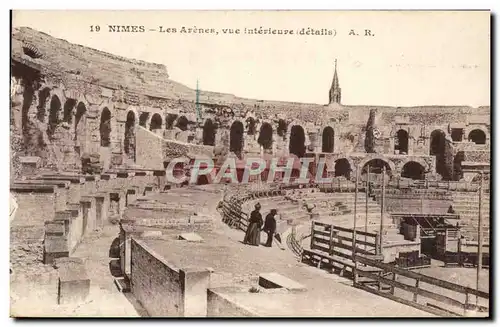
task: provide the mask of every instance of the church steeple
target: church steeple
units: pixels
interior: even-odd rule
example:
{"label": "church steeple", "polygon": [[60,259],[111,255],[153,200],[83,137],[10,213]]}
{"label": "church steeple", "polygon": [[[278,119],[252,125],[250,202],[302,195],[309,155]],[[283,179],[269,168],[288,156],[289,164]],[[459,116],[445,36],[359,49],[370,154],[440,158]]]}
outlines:
{"label": "church steeple", "polygon": [[341,102],[341,90],[338,77],[337,68],[337,59],[335,59],[335,68],[334,75],[332,83],[329,94],[329,104],[331,104],[335,103],[340,104]]}

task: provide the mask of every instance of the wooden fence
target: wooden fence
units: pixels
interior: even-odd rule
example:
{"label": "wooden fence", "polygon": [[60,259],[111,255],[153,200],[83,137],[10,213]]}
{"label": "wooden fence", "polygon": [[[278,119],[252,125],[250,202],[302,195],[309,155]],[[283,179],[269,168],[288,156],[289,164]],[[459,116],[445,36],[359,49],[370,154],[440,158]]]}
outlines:
{"label": "wooden fence", "polygon": [[[479,315],[486,315],[488,311],[489,293],[477,290],[404,269],[366,257],[366,256],[355,254],[354,257],[355,266],[354,271],[354,286],[361,289],[422,310],[440,316],[468,316],[470,311],[475,310],[479,311]],[[359,264],[380,269],[380,271],[375,273],[365,269],[356,269]],[[471,303],[473,297],[477,297],[479,305]],[[384,290],[384,286],[389,286],[389,290]],[[365,277],[365,280],[361,280],[360,277]],[[409,294],[412,299],[407,299]],[[376,287],[370,286],[375,283]]]}
{"label": "wooden fence", "polygon": [[[326,266],[334,270],[340,269],[340,274],[342,275],[350,270],[351,274],[354,271],[353,250],[354,231],[351,229],[315,221],[312,220],[310,249],[304,249],[302,252],[302,262],[314,263],[319,268]],[[377,245],[379,240],[378,234],[360,231],[356,231],[356,245],[355,252],[367,255],[374,256],[377,260],[381,260],[380,252]],[[373,270],[369,266],[368,270]],[[376,267],[375,271],[380,270]]]}

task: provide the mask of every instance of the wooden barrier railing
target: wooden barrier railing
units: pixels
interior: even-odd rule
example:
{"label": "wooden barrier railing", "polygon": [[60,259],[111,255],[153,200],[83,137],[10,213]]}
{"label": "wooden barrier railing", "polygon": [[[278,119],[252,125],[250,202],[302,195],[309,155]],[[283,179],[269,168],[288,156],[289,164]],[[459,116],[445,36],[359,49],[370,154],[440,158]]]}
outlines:
{"label": "wooden barrier railing", "polygon": [[[360,264],[380,269],[380,272],[376,273],[370,271],[355,269],[354,274],[354,286],[364,290],[422,310],[434,314],[441,316],[468,316],[468,311],[475,310],[482,312],[488,312],[488,307],[489,293],[477,290],[421,274],[368,258],[362,255],[354,254],[355,268]],[[364,277],[373,283],[377,282],[377,287],[369,286],[366,280],[361,282],[359,277]],[[477,306],[471,303],[471,296],[477,297],[480,304]],[[404,297],[401,291],[412,293],[412,299],[410,300]],[[389,286],[389,292],[383,290],[383,285]],[[437,303],[423,303],[429,299]],[[412,281],[413,284],[402,282],[406,280]],[[423,287],[427,284],[427,288]]]}
{"label": "wooden barrier railing", "polygon": [[[331,254],[337,253],[340,249],[344,252],[348,251],[352,253],[353,248],[354,232],[352,229],[314,221],[312,221],[311,228],[311,242],[310,246],[311,250],[319,250]],[[356,247],[355,252],[363,254],[372,255],[379,254],[380,252],[377,245],[379,241],[379,235],[376,233],[372,233],[356,230]],[[339,256],[345,257],[345,253],[343,253]]]}

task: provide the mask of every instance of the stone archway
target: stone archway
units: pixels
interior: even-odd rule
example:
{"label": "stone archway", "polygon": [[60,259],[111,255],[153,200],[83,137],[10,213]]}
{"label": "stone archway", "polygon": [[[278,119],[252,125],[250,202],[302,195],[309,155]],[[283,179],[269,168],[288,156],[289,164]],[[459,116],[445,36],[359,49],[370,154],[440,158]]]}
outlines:
{"label": "stone archway", "polygon": [[262,146],[264,150],[268,150],[272,149],[273,141],[273,129],[270,123],[264,122],[261,126],[259,134],[258,143]]}
{"label": "stone archway", "polygon": [[135,162],[136,158],[135,147],[136,142],[135,135],[136,116],[133,111],[129,111],[126,118],[124,138],[124,151],[127,157]]}
{"label": "stone archway", "polygon": [[332,127],[328,126],[323,129],[322,136],[322,152],[329,153],[333,153],[334,151],[334,131]]}
{"label": "stone archway", "polygon": [[45,121],[46,113],[46,109],[47,101],[50,96],[50,88],[46,87],[39,91],[38,96],[37,117],[39,121],[43,122]]}
{"label": "stone archway", "polygon": [[29,144],[30,132],[30,126],[34,123],[29,119],[32,118],[29,111],[34,98],[35,94],[33,87],[31,83],[24,83],[23,100],[22,107],[21,122],[21,126],[24,140],[25,144]]}
{"label": "stone archway", "polygon": [[55,131],[59,123],[59,117],[62,107],[61,102],[58,96],[57,95],[53,95],[50,102],[49,117],[47,129],[47,134],[51,140],[53,138]]}
{"label": "stone archway", "polygon": [[203,141],[203,145],[214,146],[215,146],[216,131],[216,127],[212,120],[213,119],[207,118],[203,126],[203,136],[202,134]]}
{"label": "stone archway", "polygon": [[106,107],[102,110],[100,122],[100,143],[101,147],[109,147],[111,142],[111,137],[110,139],[112,129],[111,120],[111,114],[110,110]]}
{"label": "stone archway", "polygon": [[452,150],[450,144],[446,140],[446,134],[441,130],[437,129],[432,132],[430,136],[430,155],[434,155],[436,158],[436,173],[442,176],[443,180],[451,180],[453,173],[453,157]]}
{"label": "stone archway", "polygon": [[396,132],[396,135],[394,147],[395,153],[402,154],[408,154],[409,144],[409,136],[407,131],[402,129],[401,129]]}
{"label": "stone archway", "polygon": [[403,165],[401,172],[401,177],[408,178],[416,180],[424,180],[425,178],[425,174],[426,170],[424,166],[418,162],[414,161],[409,161]]}
{"label": "stone archway", "polygon": [[63,114],[63,121],[69,124],[73,123],[72,122],[73,115],[73,111],[76,105],[77,101],[74,99],[67,99],[64,105]]}
{"label": "stone archway", "polygon": [[74,132],[74,136],[75,146],[79,148],[80,153],[86,152],[86,130],[87,130],[86,126],[87,110],[85,105],[83,102],[79,102],[76,108]]}
{"label": "stone archway", "polygon": [[465,159],[465,155],[463,151],[459,151],[455,156],[453,166],[453,180],[458,181],[460,181],[464,176],[464,174],[462,170],[462,163]]}
{"label": "stone archway", "polygon": [[376,174],[380,174],[383,172],[383,168],[385,167],[387,176],[388,175],[392,175],[395,168],[394,164],[391,162],[382,158],[374,158],[366,160],[363,164],[362,162],[362,169],[360,174],[363,175],[367,173],[368,167],[369,165],[370,169],[370,173]]}
{"label": "stone archway", "polygon": [[152,116],[150,124],[150,132],[151,130],[154,134],[157,130],[161,130],[162,126],[162,119],[160,114],[156,113]]}
{"label": "stone archway", "polygon": [[188,120],[185,116],[181,116],[177,119],[176,126],[176,127],[180,129],[182,131],[186,131],[188,130],[188,126],[189,122]]}
{"label": "stone archway", "polygon": [[178,115],[176,114],[170,114],[170,113],[166,115],[165,124],[165,129],[169,130],[173,129],[175,120],[177,119]]}
{"label": "stone archway", "polygon": [[242,154],[244,145],[244,124],[237,120],[233,122],[230,128],[230,152],[233,152],[239,156]]}
{"label": "stone archway", "polygon": [[468,138],[469,142],[473,142],[476,144],[486,144],[486,135],[484,131],[480,129],[474,129],[469,133]]}
{"label": "stone archway", "polygon": [[350,162],[345,158],[340,158],[335,161],[334,172],[334,176],[337,177],[343,176],[347,179],[350,179],[352,168]]}
{"label": "stone archway", "polygon": [[291,128],[290,132],[289,151],[290,154],[293,154],[300,158],[305,156],[306,149],[305,144],[305,132],[302,126],[298,125],[293,125]]}
{"label": "stone archway", "polygon": [[142,127],[147,128],[147,124],[149,117],[150,113],[148,112],[141,112],[139,116],[139,125]]}

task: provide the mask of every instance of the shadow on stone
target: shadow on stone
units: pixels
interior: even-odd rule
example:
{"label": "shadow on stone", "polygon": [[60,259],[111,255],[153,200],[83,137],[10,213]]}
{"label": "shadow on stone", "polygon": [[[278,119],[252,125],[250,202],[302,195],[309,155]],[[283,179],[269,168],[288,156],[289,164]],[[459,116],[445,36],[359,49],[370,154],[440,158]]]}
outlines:
{"label": "shadow on stone", "polygon": [[111,244],[110,248],[109,249],[109,258],[119,258],[120,256],[120,241],[119,237],[116,237]]}

